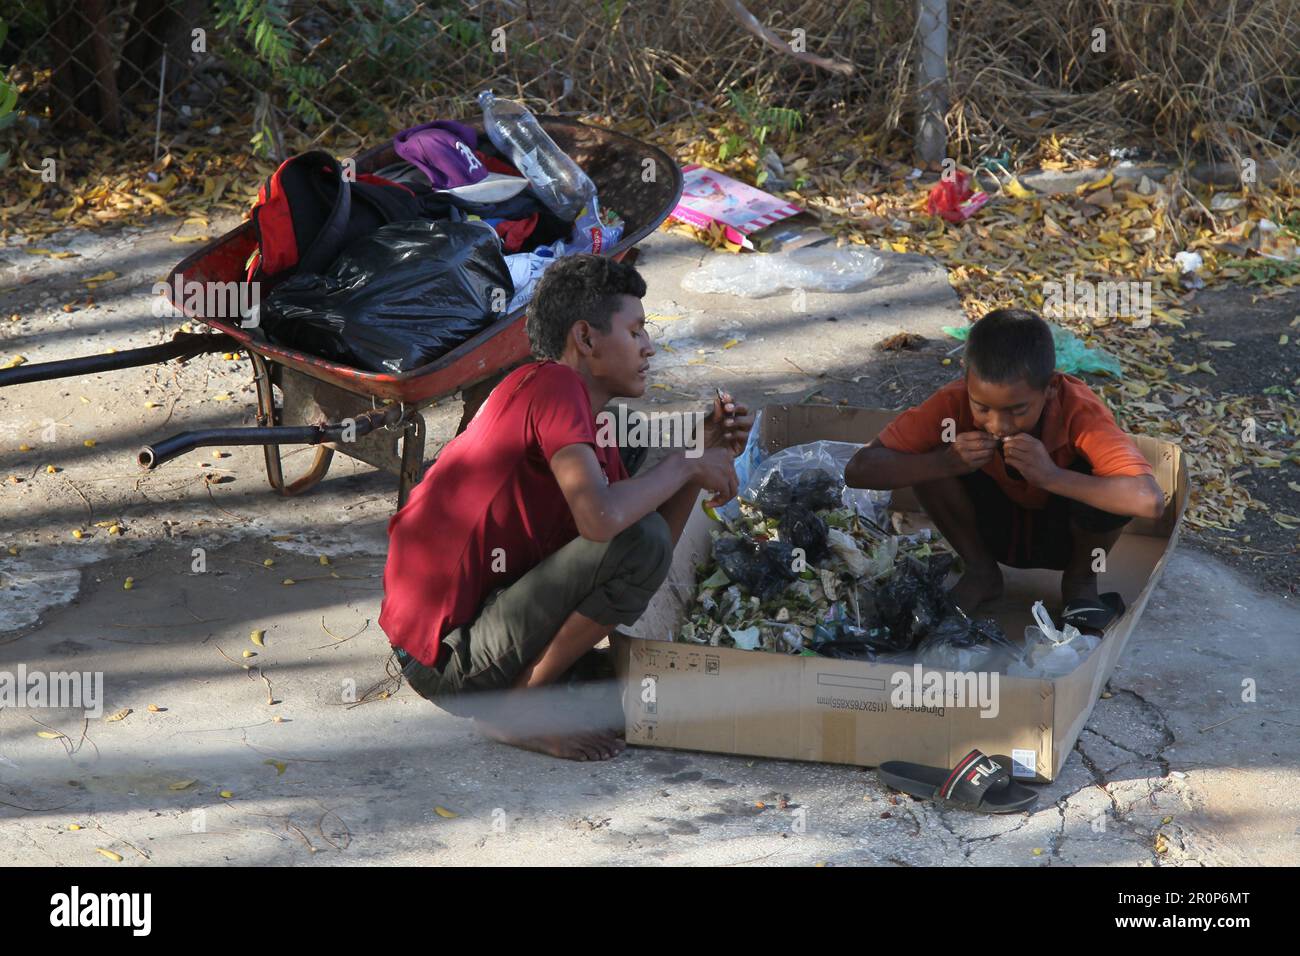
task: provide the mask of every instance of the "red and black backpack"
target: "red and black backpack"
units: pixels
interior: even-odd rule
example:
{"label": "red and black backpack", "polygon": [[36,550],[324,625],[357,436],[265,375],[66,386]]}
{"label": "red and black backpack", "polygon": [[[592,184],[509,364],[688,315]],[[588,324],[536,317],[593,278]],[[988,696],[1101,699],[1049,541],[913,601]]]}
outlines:
{"label": "red and black backpack", "polygon": [[414,189],[368,173],[357,175],[354,182],[345,177],[343,166],[324,151],[313,151],[285,160],[263,185],[250,214],[259,247],[248,263],[248,281],[283,278],[296,272],[324,272],[351,240],[370,234],[389,222],[421,218],[420,198]]}

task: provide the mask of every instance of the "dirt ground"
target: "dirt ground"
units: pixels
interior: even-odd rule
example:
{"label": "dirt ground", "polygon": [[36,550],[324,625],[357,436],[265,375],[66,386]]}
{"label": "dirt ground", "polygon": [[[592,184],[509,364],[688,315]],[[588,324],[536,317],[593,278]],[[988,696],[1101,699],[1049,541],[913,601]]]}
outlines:
{"label": "dirt ground", "polygon": [[[1203,310],[1182,334],[1175,334],[1172,350],[1177,360],[1188,363],[1210,360],[1217,374],[1193,373],[1187,379],[1219,398],[1262,396],[1266,390],[1294,406],[1300,398],[1300,329],[1291,324],[1300,314],[1300,291],[1273,298],[1258,298],[1259,289],[1234,288],[1201,291],[1193,302]],[[1277,524],[1270,516],[1273,510],[1295,514],[1300,508],[1300,495],[1287,484],[1300,482],[1300,467],[1285,462],[1277,469],[1254,469],[1240,479],[1254,498],[1268,507],[1269,511],[1247,510],[1245,521],[1230,535],[1209,531],[1188,534],[1189,542],[1209,550],[1278,593],[1294,596],[1300,588],[1300,534]],[[1212,341],[1232,341],[1233,348],[1214,348],[1204,343]],[[1278,344],[1282,335],[1288,336],[1288,344]]]}

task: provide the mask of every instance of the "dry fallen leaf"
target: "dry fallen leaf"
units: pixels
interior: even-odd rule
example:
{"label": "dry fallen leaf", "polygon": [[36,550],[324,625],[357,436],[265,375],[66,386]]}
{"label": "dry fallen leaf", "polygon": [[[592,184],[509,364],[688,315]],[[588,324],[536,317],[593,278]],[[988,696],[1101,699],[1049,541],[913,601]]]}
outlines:
{"label": "dry fallen leaf", "polygon": [[435,806],[434,811],[441,817],[449,819],[455,818],[459,815],[441,806]]}
{"label": "dry fallen leaf", "polygon": [[265,630],[253,630],[250,634],[250,639],[253,644],[260,647],[265,647],[264,640]]}
{"label": "dry fallen leaf", "polygon": [[121,855],[107,849],[97,847],[95,852],[97,852],[106,858],[114,862],[122,862],[123,858]]}
{"label": "dry fallen leaf", "polygon": [[123,707],[118,711],[111,715],[105,718],[105,722],[112,722],[121,721],[131,713],[133,712],[131,708],[127,707]]}

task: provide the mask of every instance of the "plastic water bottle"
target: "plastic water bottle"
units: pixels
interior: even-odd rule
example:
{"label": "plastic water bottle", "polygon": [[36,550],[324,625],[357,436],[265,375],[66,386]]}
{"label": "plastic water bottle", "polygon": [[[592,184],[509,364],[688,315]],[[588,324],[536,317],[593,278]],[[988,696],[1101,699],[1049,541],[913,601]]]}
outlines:
{"label": "plastic water bottle", "polygon": [[556,215],[567,222],[573,222],[584,208],[597,195],[596,187],[579,166],[561,150],[525,107],[512,101],[496,98],[491,90],[479,93],[478,100],[484,114],[485,129],[490,140],[502,153],[510,157],[513,163],[528,180],[539,199]]}

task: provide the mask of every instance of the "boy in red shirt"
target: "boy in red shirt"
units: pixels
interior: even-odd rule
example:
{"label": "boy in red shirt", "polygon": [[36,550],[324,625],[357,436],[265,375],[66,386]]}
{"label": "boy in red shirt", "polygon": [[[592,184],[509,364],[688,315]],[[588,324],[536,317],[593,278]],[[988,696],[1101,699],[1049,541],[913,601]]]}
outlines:
{"label": "boy in red shirt", "polygon": [[1055,371],[1055,351],[1050,327],[1038,316],[1027,311],[1006,309],[992,311],[972,326],[965,350],[965,375],[902,414],[856,454],[845,471],[848,486],[888,490],[908,485],[942,535],[963,559],[964,572],[950,596],[967,614],[1003,593],[1000,566],[1060,569],[1065,623],[1098,631],[1124,609],[1117,593],[1098,595],[1096,561],[1113,546],[1131,517],[1159,518],[1166,502],[1151,467],[1099,398],[1080,379]]}
{"label": "boy in red shirt", "polygon": [[541,713],[534,696],[518,692],[554,683],[618,625],[635,623],[666,576],[672,552],[702,488],[713,493],[711,504],[725,503],[738,491],[733,459],[743,449],[753,418],[722,392],[703,434],[703,449],[675,449],[646,473],[629,478],[616,445],[598,436],[596,414],[613,398],[643,395],[653,348],[645,328],[644,281],[632,266],[598,256],[577,254],[550,265],[533,295],[526,324],[535,360],[516,369],[494,388],[463,433],[450,440],[389,525],[390,544],[379,620],[414,691],[453,712],[476,717],[477,729],[503,742],[570,759],[608,759],[626,746],[609,728],[580,726],[555,730],[556,714]]}

